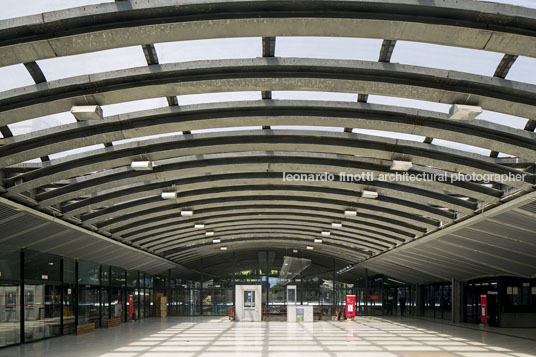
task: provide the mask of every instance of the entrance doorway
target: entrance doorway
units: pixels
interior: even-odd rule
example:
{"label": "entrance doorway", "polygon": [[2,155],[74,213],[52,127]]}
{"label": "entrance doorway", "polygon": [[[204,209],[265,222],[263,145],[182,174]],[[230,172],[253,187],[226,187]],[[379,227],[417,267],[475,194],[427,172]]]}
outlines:
{"label": "entrance doorway", "polygon": [[236,298],[235,302],[236,310],[236,320],[241,321],[261,321],[261,307],[262,303],[261,299],[262,295],[262,289],[261,285],[236,285]]}

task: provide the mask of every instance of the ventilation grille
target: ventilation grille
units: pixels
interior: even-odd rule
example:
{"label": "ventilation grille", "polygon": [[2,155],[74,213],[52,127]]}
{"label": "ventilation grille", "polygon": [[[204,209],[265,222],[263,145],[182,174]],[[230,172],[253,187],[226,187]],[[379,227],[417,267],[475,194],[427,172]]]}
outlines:
{"label": "ventilation grille", "polygon": [[536,215],[536,201],[534,201],[530,203],[519,207],[520,209],[528,212],[535,213]]}

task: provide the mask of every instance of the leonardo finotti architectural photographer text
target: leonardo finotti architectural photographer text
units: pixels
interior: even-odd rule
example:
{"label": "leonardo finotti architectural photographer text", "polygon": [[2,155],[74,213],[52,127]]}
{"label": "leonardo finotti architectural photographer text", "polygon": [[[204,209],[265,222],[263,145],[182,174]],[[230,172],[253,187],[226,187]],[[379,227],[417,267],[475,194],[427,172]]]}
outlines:
{"label": "leonardo finotti architectural photographer text", "polygon": [[330,181],[355,182],[385,181],[396,182],[420,182],[425,181],[448,182],[452,183],[457,182],[462,182],[466,181],[487,183],[492,182],[499,182],[501,183],[525,180],[525,174],[515,174],[511,173],[505,174],[481,174],[445,173],[441,174],[431,173],[410,173],[406,172],[400,173],[382,173],[376,174],[370,171],[357,174],[342,172],[334,174],[326,172],[320,173],[291,173],[283,172],[283,181],[290,182],[307,182]]}

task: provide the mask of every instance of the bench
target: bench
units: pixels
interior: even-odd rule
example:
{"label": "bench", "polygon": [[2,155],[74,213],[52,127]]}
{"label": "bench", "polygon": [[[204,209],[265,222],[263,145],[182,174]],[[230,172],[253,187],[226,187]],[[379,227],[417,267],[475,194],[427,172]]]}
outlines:
{"label": "bench", "polygon": [[322,306],[313,306],[313,319],[314,317],[314,316],[318,316],[318,320],[321,321],[322,321],[323,317],[323,310]]}
{"label": "bench", "polygon": [[121,318],[117,317],[118,318],[112,318],[108,319],[107,324],[107,326],[108,328],[120,326],[121,322]]}
{"label": "bench", "polygon": [[76,326],[76,331],[77,335],[83,334],[86,333],[93,332],[95,328],[95,324],[93,321],[92,323],[80,324]]}
{"label": "bench", "polygon": [[261,320],[265,320],[265,316],[268,315],[285,315],[286,317],[287,312],[287,308],[284,306],[280,306],[282,307],[264,307],[262,310],[262,315]]}

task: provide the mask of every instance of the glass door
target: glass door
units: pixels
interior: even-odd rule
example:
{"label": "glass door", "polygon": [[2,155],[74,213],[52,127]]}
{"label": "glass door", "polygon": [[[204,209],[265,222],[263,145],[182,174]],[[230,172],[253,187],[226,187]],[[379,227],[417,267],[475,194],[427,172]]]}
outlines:
{"label": "glass door", "polygon": [[20,343],[20,287],[16,284],[0,284],[0,347]]}
{"label": "glass door", "polygon": [[24,327],[25,338],[25,342],[33,341],[61,335],[61,285],[45,284],[29,284],[24,286],[24,298],[23,296],[25,324]]}

